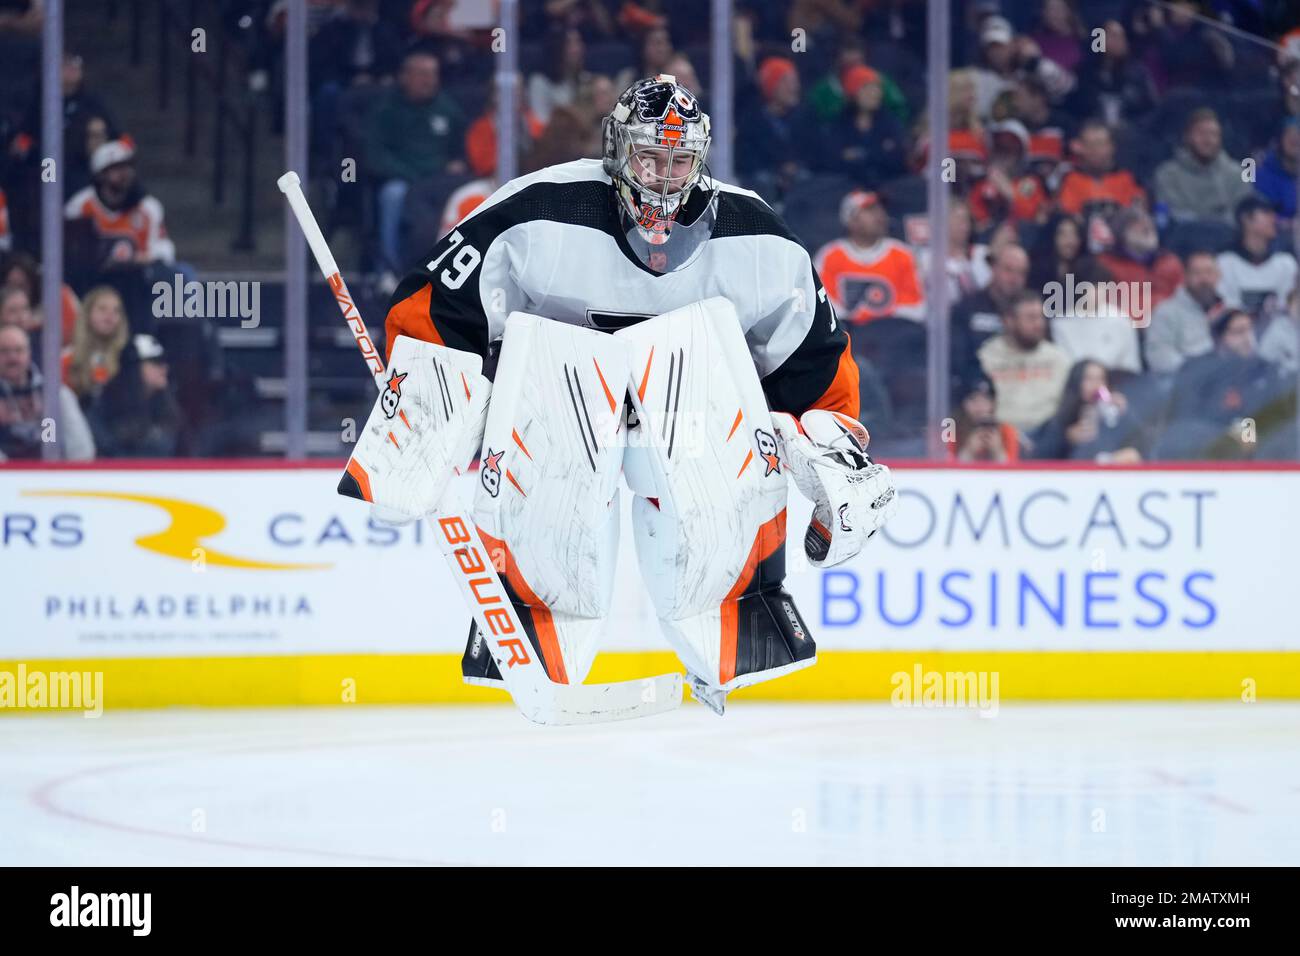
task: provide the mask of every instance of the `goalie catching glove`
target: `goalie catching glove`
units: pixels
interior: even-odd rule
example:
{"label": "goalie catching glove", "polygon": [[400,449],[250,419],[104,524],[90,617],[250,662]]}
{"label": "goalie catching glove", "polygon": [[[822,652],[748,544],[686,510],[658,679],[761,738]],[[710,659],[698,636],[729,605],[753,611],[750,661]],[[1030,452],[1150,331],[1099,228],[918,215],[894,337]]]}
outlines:
{"label": "goalie catching glove", "polygon": [[890,468],[873,462],[867,453],[868,431],[854,419],[839,413],[816,409],[807,412],[798,420],[786,413],[772,413],[773,422],[784,447],[784,457],[800,492],[814,504],[813,516],[805,536],[805,552],[811,564],[818,568],[835,566],[856,555],[897,509],[898,503]]}
{"label": "goalie catching glove", "polygon": [[371,502],[374,520],[400,525],[434,513],[452,475],[464,471],[480,451],[491,384],[481,373],[482,361],[479,355],[400,335],[395,340],[381,390],[339,484],[339,493]]}

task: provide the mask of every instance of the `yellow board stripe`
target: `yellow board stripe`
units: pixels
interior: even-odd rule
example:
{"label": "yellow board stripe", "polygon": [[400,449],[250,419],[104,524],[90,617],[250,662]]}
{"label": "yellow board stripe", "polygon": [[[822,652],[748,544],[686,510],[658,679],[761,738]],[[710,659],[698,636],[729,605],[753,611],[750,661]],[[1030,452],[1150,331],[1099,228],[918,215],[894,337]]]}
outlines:
{"label": "yellow board stripe", "polygon": [[[918,664],[923,672],[997,672],[999,699],[1005,701],[1241,699],[1248,688],[1258,700],[1300,699],[1300,652],[1263,651],[1039,652],[971,651],[824,651],[814,667],[736,692],[732,700],[803,701],[888,700],[898,685],[895,674],[913,675]],[[350,654],[300,656],[23,660],[27,674],[84,671],[103,673],[104,706],[108,709],[177,706],[279,706],[341,704],[504,703],[509,698],[501,691],[465,685],[460,678],[459,654],[396,655]],[[682,669],[670,652],[606,652],[598,657],[589,680],[599,682],[631,679]],[[19,661],[0,661],[0,673],[17,674]],[[31,712],[0,704],[0,714]]]}

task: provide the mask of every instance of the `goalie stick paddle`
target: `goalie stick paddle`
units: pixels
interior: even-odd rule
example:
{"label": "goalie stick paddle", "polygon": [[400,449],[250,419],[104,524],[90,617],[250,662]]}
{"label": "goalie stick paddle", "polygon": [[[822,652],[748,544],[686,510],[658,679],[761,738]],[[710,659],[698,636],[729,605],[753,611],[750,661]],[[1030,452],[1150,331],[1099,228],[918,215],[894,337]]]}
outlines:
{"label": "goalie stick paddle", "polygon": [[[682,675],[678,673],[608,684],[560,684],[552,681],[531,644],[505,588],[470,517],[457,507],[450,488],[429,520],[450,570],[489,648],[509,694],[525,717],[539,724],[552,725],[592,723],[648,716],[677,708],[682,698]],[[373,342],[306,199],[297,174],[289,170],[276,183],[287,199],[378,388],[384,388],[384,361]]]}

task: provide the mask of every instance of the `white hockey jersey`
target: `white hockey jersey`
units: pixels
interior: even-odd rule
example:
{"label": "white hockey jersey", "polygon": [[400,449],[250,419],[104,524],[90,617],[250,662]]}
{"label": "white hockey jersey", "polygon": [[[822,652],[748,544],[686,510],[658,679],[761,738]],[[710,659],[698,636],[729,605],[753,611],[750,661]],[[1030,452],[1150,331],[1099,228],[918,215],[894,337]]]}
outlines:
{"label": "white hockey jersey", "polygon": [[629,248],[619,216],[616,194],[599,160],[580,160],[538,171],[505,184],[447,234],[397,288],[385,323],[389,346],[401,334],[487,355],[491,343],[501,337],[508,314],[517,310],[609,332],[712,296],[724,296],[733,303],[772,409],[799,414],[811,408],[826,408],[858,417],[858,371],[851,354],[847,332],[837,318],[809,256],[775,212],[753,192],[714,181],[700,184],[719,188],[716,222],[702,252],[686,267],[659,275],[643,264]]}

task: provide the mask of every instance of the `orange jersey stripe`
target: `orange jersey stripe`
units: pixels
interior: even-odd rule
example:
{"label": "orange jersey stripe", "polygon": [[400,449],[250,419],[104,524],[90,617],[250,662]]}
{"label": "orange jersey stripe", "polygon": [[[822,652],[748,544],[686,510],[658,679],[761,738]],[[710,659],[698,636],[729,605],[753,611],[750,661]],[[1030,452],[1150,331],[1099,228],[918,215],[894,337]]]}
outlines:
{"label": "orange jersey stripe", "polygon": [[859,371],[851,351],[851,338],[841,353],[833,380],[826,390],[810,407],[843,413],[856,420],[860,413]]}
{"label": "orange jersey stripe", "polygon": [[402,335],[441,345],[445,344],[432,319],[430,312],[432,288],[427,282],[413,294],[393,305],[387,316],[385,329],[387,341],[386,346],[387,357],[391,358],[391,351],[397,336]]}

